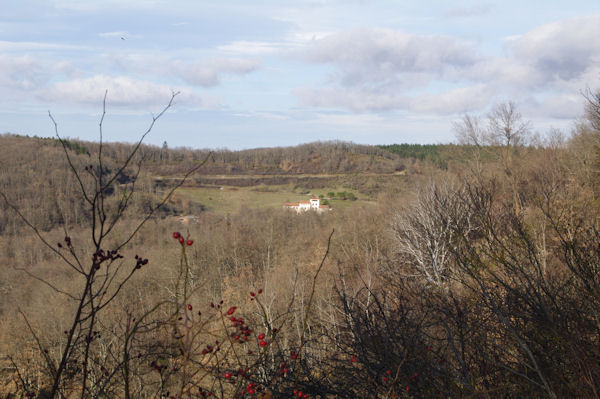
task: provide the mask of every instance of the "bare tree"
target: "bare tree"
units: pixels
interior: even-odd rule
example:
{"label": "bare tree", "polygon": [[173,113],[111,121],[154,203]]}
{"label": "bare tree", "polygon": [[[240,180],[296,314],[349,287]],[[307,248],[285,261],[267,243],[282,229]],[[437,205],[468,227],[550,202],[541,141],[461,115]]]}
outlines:
{"label": "bare tree", "polygon": [[594,92],[589,88],[583,95],[587,102],[585,107],[586,111],[586,116],[590,123],[593,129],[600,132],[600,89]]}
{"label": "bare tree", "polygon": [[391,228],[394,245],[394,250],[399,257],[404,259],[406,263],[415,269],[415,276],[422,278],[429,283],[441,287],[448,276],[447,262],[454,236],[458,230],[467,236],[473,228],[470,221],[467,202],[463,198],[463,188],[448,182],[439,183],[431,182],[421,189],[418,193],[416,203],[409,208],[397,213],[391,223]]}
{"label": "bare tree", "polygon": [[453,128],[456,134],[459,144],[464,145],[473,145],[479,147],[489,144],[489,137],[486,131],[483,127],[479,117],[466,114],[459,122],[453,122]]}
{"label": "bare tree", "polygon": [[477,116],[472,116],[467,114],[458,122],[453,122],[453,128],[459,143],[465,145],[474,145],[478,147],[488,145],[497,145],[511,147],[522,145],[526,143],[528,135],[530,134],[531,128],[530,122],[523,119],[514,102],[511,101],[499,104],[494,107],[487,116],[487,127],[483,126],[481,118]]}
{"label": "bare tree", "polygon": [[519,146],[525,144],[528,136],[531,130],[530,122],[524,120],[520,112],[518,111],[515,103],[511,101],[505,103],[501,103],[494,107],[488,115],[488,133],[493,143],[509,147]]}

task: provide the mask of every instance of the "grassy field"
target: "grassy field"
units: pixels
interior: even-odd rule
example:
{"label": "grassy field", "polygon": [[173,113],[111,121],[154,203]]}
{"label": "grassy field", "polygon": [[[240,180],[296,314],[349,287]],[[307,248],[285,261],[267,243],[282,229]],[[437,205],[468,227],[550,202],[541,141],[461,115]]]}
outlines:
{"label": "grassy field", "polygon": [[300,188],[296,188],[292,185],[270,186],[261,185],[249,187],[183,187],[177,190],[173,200],[190,201],[204,205],[208,211],[223,213],[234,212],[243,206],[250,208],[269,208],[276,209],[281,208],[284,203],[307,200],[314,196],[322,195],[327,199],[327,192],[353,192],[358,199],[354,201],[346,200],[328,200],[332,209],[352,206],[369,202],[366,197],[350,189],[343,187],[331,187],[309,190]]}

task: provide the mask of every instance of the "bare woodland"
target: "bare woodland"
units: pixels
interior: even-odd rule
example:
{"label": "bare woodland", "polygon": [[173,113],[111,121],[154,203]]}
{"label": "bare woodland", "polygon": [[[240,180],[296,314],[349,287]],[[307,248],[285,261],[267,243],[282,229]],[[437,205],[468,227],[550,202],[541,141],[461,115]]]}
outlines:
{"label": "bare woodland", "polygon": [[[405,153],[424,149],[361,146],[347,143],[314,143],[287,149],[261,149],[239,152],[160,148],[142,144],[161,114],[152,120],[137,144],[98,143],[4,135],[0,166],[0,325],[0,393],[1,397],[76,398],[280,398],[579,397],[600,397],[600,178],[600,92],[587,91],[585,117],[575,123],[569,135],[556,134],[544,140],[535,137],[533,127],[512,102],[497,105],[487,116],[467,115],[454,125],[460,145],[428,148],[417,157]],[[198,221],[182,227],[169,216],[191,211],[171,198],[178,187],[206,183],[206,175],[229,174],[269,176],[275,180],[306,173],[343,181],[372,198],[373,204],[350,207],[323,214],[298,214],[280,209],[244,209],[228,214],[197,211]]]}

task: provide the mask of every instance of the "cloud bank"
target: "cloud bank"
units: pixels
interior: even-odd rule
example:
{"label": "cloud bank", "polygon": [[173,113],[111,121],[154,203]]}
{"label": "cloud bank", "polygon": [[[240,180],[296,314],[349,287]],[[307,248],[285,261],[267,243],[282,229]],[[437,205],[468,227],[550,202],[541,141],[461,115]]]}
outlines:
{"label": "cloud bank", "polygon": [[174,91],[181,91],[177,101],[189,104],[202,105],[203,100],[185,88],[179,90],[163,85],[156,84],[147,81],[137,80],[124,76],[113,77],[105,75],[96,75],[90,78],[78,79],[56,83],[37,92],[39,99],[50,102],[85,104],[91,104],[96,106],[102,102],[105,92],[107,92],[111,105],[120,106],[142,106],[159,104],[170,98]]}
{"label": "cloud bank", "polygon": [[[600,33],[600,16],[587,16],[545,24],[507,41],[503,55],[498,56],[485,54],[473,44],[444,35],[417,35],[390,29],[360,29],[341,32],[316,41],[303,55],[307,62],[331,66],[333,71],[322,88],[301,87],[294,92],[303,106],[338,108],[361,112],[374,112],[402,110],[436,114],[450,114],[479,110],[498,99],[515,98],[536,108],[544,107],[556,118],[574,118],[573,98],[563,94],[584,89],[587,83],[600,78]],[[470,11],[486,11],[482,10],[456,10],[452,16],[470,15]]]}

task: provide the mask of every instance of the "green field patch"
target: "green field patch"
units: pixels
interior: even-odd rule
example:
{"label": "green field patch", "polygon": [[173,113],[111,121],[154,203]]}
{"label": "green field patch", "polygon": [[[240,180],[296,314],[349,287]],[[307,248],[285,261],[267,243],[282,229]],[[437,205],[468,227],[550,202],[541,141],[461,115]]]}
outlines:
{"label": "green field patch", "polygon": [[[258,209],[281,209],[284,203],[291,203],[309,199],[313,196],[322,195],[333,209],[337,207],[348,207],[367,202],[367,198],[347,188],[339,187],[327,187],[316,190],[290,185],[273,186],[263,185],[246,187],[235,187],[231,186],[215,187],[183,187],[178,189],[173,200],[185,203],[191,201],[205,206],[208,211],[220,213],[233,213],[244,207]],[[331,192],[353,192],[357,200],[329,199],[326,193]]]}

